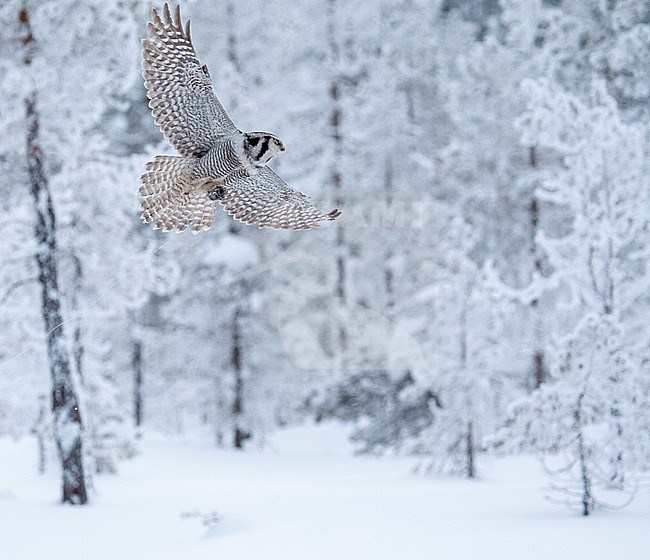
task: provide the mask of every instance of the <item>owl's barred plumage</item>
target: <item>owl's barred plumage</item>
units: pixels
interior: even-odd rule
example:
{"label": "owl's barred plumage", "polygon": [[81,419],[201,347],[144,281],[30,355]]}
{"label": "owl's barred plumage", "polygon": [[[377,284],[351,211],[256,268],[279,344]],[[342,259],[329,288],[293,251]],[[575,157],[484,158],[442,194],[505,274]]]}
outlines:
{"label": "owl's barred plumage", "polygon": [[175,9],[173,17],[166,2],[162,19],[156,10],[152,9],[152,21],[147,24],[148,38],[143,40],[143,74],[154,121],[181,156],[159,155],[145,165],[146,171],[141,177],[139,192],[142,197],[142,220],[153,223],[155,229],[183,231],[191,225],[194,234],[211,227],[217,201],[234,219],[263,228],[284,229],[308,229],[319,226],[320,222],[334,219],[340,215],[338,209],[326,214],[314,207],[305,195],[292,189],[265,164],[273,157],[285,149],[283,143],[272,134],[263,132],[243,133],[236,128],[212,90],[212,82],[207,67],[200,64],[191,40],[189,20],[183,27],[179,6]]}

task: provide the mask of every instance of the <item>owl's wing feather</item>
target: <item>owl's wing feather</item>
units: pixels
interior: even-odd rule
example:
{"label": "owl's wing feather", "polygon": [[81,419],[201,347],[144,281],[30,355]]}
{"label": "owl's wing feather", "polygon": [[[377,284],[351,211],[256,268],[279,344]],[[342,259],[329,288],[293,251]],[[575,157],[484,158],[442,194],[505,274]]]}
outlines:
{"label": "owl's wing feather", "polygon": [[235,219],[248,224],[256,224],[261,228],[302,230],[319,227],[321,221],[331,221],[340,215],[338,209],[326,214],[316,208],[309,200],[307,196],[291,188],[276,174],[269,167],[265,166],[249,173],[243,167],[230,174],[223,183],[224,195],[219,201],[225,211]]}
{"label": "owl's wing feather", "polygon": [[189,19],[184,29],[181,19],[180,6],[176,7],[173,19],[167,2],[163,10],[163,19],[153,8],[152,21],[147,26],[148,39],[143,39],[143,76],[154,119],[165,136],[181,155],[197,157],[204,155],[219,138],[238,131],[213,91],[211,79],[206,66],[201,66],[191,40]]}

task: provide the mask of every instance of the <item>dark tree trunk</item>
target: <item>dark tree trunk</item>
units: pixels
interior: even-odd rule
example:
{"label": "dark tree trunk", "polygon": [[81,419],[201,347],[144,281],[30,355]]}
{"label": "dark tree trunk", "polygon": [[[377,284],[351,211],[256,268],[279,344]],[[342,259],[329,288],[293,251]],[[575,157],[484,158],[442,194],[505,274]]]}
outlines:
{"label": "dark tree trunk", "polygon": [[38,245],[36,256],[42,293],[42,314],[45,326],[48,358],[52,382],[52,408],[54,419],[54,432],[57,448],[63,469],[63,502],[83,505],[87,501],[82,458],[82,426],[77,397],[73,383],[68,352],[64,334],[58,286],[58,273],[56,260],[57,250],[55,235],[56,228],[54,211],[47,181],[43,168],[42,154],[38,142],[38,114],[36,108],[36,95],[32,94],[26,101],[26,112],[28,128],[27,145],[29,174],[34,205],[37,217],[35,233]]}
{"label": "dark tree trunk", "polygon": [[466,450],[466,473],[468,478],[474,478],[476,474],[475,471],[475,448],[474,439],[473,424],[470,420],[467,425]]}
{"label": "dark tree trunk", "polygon": [[142,342],[136,339],[133,343],[132,350],[132,366],[134,378],[133,393],[134,417],[134,423],[137,430],[141,427],[143,418],[143,406],[142,387],[143,383],[142,362]]}
{"label": "dark tree trunk", "polygon": [[581,487],[581,498],[582,514],[587,517],[593,510],[595,506],[595,501],[592,492],[592,483],[587,462],[587,452],[584,443],[584,427],[582,419],[582,403],[584,396],[584,391],[579,397],[575,414],[575,419],[578,431],[577,436],[577,449],[580,472]]}
{"label": "dark tree trunk", "polygon": [[[343,140],[341,130],[341,108],[340,104],[341,88],[339,72],[340,52],[335,21],[337,0],[329,0],[327,29],[331,60],[333,71],[328,93],[331,107],[330,120],[330,127],[334,153],[330,178],[333,191],[333,202],[335,207],[340,208],[344,205],[343,187],[341,165],[343,150]],[[335,254],[336,264],[335,299],[336,320],[335,329],[335,353],[337,370],[345,367],[348,344],[348,336],[343,314],[347,303],[346,284],[347,268],[345,230],[340,219],[336,224]]]}
{"label": "dark tree trunk", "polygon": [[237,42],[237,36],[234,30],[235,28],[235,5],[232,0],[226,3],[226,18],[229,30],[227,38],[227,57],[229,61],[233,66],[237,73],[241,73],[241,65],[239,60]]}
{"label": "dark tree trunk", "polygon": [[[83,386],[84,380],[83,367],[84,347],[82,339],[81,323],[81,319],[77,317],[73,331],[72,351],[75,367],[79,379]],[[78,299],[82,287],[83,271],[80,259],[77,255],[73,255],[73,264],[74,268],[72,298],[72,311],[76,316],[79,310]]]}
{"label": "dark tree trunk", "polygon": [[[387,315],[392,327],[394,317],[395,297],[394,274],[391,262],[393,255],[393,251],[390,243],[387,243],[384,255],[384,284],[386,301]],[[385,166],[385,195],[387,206],[390,207],[393,201],[393,168],[391,158],[387,156]]]}
{"label": "dark tree trunk", "polygon": [[534,387],[537,388],[541,386],[545,379],[544,354],[542,350],[538,349],[534,353],[533,359],[534,363]]}
{"label": "dark tree trunk", "polygon": [[[469,309],[469,304],[470,290],[468,286],[464,295],[463,306],[461,310],[460,319],[459,361],[461,370],[465,372],[469,368],[468,343],[468,329],[467,324]],[[465,456],[465,473],[468,478],[473,478],[476,476],[475,459],[475,439],[473,422],[471,419],[474,414],[473,405],[473,399],[469,405],[467,412],[469,419],[467,421],[465,439],[466,443]]]}
{"label": "dark tree trunk", "polygon": [[[539,305],[539,301],[536,297],[530,304],[533,314],[534,343],[533,358],[533,380],[534,388],[541,386],[545,379],[545,372],[543,334],[543,327]],[[539,202],[533,191],[533,193],[529,208],[531,231],[531,253],[534,263],[534,272],[539,275],[542,271],[542,263],[537,244],[536,239],[539,227]],[[533,168],[537,168],[537,155],[535,146],[529,147],[529,165]]]}
{"label": "dark tree trunk", "polygon": [[[244,312],[252,295],[252,284],[246,278],[237,282],[235,291],[240,303],[236,305],[231,326],[232,345],[230,362],[233,374],[233,389],[231,409],[233,425],[233,446],[237,449],[242,449],[246,440],[250,438],[252,434],[243,428],[244,406],[244,396],[243,355],[244,351],[242,342],[241,323]],[[241,74],[242,66],[239,57],[237,35],[235,31],[236,17],[235,2],[231,0],[226,3],[226,16],[229,23],[229,30],[227,40],[227,58],[237,74]],[[230,227],[230,234],[241,236],[240,224],[233,223]],[[232,99],[232,106],[236,108],[237,100]],[[220,437],[218,430],[217,437],[218,442]]]}
{"label": "dark tree trunk", "polygon": [[242,419],[244,411],[244,384],[242,362],[242,343],[241,338],[240,323],[242,312],[241,307],[237,306],[233,315],[232,330],[232,338],[231,365],[233,372],[234,379],[232,411],[234,429],[233,438],[233,444],[235,448],[242,449],[245,441],[251,437],[249,433],[242,428]]}
{"label": "dark tree trunk", "polygon": [[[27,133],[26,144],[29,180],[36,216],[35,238],[37,242],[36,257],[42,294],[41,304],[47,343],[47,354],[52,383],[52,407],[54,422],[54,435],[59,456],[62,465],[63,485],[62,501],[71,504],[85,504],[87,500],[83,464],[82,441],[82,423],[71,372],[70,359],[64,333],[58,284],[56,229],[55,216],[48,183],[43,164],[43,156],[39,142],[39,118],[36,91],[25,100]],[[19,17],[25,50],[24,63],[27,67],[31,64],[35,46],[30,24],[28,9],[22,8]]]}

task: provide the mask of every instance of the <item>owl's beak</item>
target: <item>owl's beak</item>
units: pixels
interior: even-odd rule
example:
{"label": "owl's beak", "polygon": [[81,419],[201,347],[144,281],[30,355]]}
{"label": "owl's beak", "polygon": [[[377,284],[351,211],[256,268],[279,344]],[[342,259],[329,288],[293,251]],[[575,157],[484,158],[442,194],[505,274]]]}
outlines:
{"label": "owl's beak", "polygon": [[282,152],[286,151],[286,149],[283,143],[280,140],[279,145],[280,151]]}

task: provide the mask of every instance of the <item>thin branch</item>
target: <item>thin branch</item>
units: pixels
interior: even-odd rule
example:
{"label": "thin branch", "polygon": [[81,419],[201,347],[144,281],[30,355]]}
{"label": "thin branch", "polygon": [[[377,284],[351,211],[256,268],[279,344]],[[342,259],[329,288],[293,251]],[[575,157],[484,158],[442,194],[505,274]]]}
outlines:
{"label": "thin branch", "polygon": [[20,280],[14,282],[8,286],[0,298],[0,304],[6,303],[9,298],[15,291],[24,286],[32,284],[37,282],[37,278],[28,278]]}

